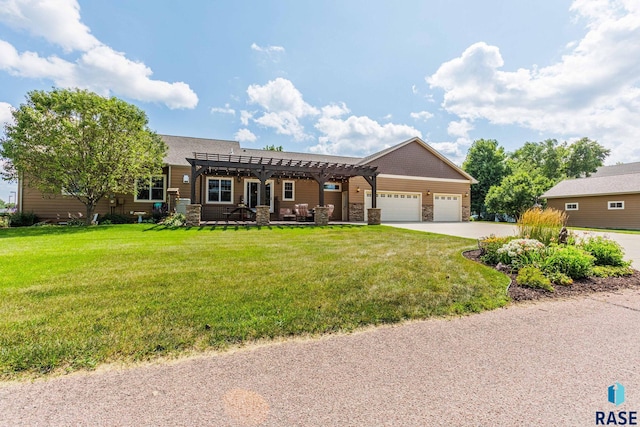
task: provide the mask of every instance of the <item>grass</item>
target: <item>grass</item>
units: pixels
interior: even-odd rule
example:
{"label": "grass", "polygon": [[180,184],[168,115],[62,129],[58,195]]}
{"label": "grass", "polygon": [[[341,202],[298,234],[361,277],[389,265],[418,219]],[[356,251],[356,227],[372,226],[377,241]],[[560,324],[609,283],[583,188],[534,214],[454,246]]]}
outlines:
{"label": "grass", "polygon": [[353,330],[364,325],[375,325],[443,315],[456,315],[496,308],[505,304],[508,278],[492,269],[465,259],[460,253],[476,241],[386,227],[353,226],[270,228],[209,228],[169,229],[145,224],[90,227],[49,227],[0,230],[0,380],[22,379],[93,368],[102,363],[125,363],[209,350],[217,350],[265,339]]}

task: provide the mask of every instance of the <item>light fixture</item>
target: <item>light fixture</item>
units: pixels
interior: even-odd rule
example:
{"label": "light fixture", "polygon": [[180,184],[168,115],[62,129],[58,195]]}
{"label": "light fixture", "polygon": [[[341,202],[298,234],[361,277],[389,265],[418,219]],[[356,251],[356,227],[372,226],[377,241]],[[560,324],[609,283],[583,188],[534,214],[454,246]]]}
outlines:
{"label": "light fixture", "polygon": [[468,197],[469,193],[467,192],[465,192],[464,197]]}
{"label": "light fixture", "polygon": [[359,185],[356,189],[356,192],[360,192],[361,191]]}
{"label": "light fixture", "polygon": [[189,183],[190,181],[190,176],[188,174],[184,174],[183,177],[183,183]]}
{"label": "light fixture", "polygon": [[427,196],[431,195],[431,191],[429,190],[427,190],[427,194],[426,192]]}

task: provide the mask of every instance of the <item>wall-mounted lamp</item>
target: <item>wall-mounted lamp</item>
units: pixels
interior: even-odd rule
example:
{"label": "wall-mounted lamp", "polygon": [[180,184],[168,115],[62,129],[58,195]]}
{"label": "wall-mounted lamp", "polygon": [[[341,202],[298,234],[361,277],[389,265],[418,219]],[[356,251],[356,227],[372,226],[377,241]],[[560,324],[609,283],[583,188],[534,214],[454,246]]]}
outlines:
{"label": "wall-mounted lamp", "polygon": [[242,178],[241,177],[239,174],[237,177],[237,182],[240,183]]}
{"label": "wall-mounted lamp", "polygon": [[468,197],[469,195],[469,193],[467,192],[465,192],[464,197]]}
{"label": "wall-mounted lamp", "polygon": [[428,197],[430,194],[431,196],[431,191],[429,190],[428,189],[426,193]]}
{"label": "wall-mounted lamp", "polygon": [[183,177],[183,183],[189,183],[190,181],[190,176],[188,174],[184,174]]}
{"label": "wall-mounted lamp", "polygon": [[361,191],[359,185],[356,189],[356,192],[360,192]]}

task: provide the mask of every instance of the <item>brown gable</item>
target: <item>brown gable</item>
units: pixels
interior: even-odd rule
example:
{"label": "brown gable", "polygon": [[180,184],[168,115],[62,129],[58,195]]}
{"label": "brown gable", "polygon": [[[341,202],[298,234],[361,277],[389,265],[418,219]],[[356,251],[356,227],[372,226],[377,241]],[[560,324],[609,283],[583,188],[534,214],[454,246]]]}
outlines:
{"label": "brown gable", "polygon": [[446,179],[469,180],[469,177],[462,174],[454,167],[448,164],[425,147],[422,143],[417,140],[413,140],[392,150],[388,150],[384,154],[369,161],[365,164],[376,166],[381,174],[387,174]]}

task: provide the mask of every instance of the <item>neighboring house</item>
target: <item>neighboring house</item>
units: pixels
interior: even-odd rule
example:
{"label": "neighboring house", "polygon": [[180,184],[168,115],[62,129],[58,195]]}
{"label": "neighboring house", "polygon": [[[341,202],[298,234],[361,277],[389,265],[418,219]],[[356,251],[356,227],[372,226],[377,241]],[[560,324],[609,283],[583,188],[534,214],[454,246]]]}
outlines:
{"label": "neighboring house", "polygon": [[546,198],[548,207],[564,211],[568,216],[568,225],[573,226],[603,228],[640,229],[640,162],[600,167],[597,172],[586,178],[568,179],[561,182],[543,194],[541,198]]}
{"label": "neighboring house", "polygon": [[[202,221],[224,220],[224,212],[242,203],[252,208],[260,203],[263,187],[266,193],[264,198],[272,213],[272,220],[277,220],[281,209],[293,209],[295,204],[306,203],[311,207],[318,205],[322,197],[324,205],[334,204],[333,221],[365,221],[368,207],[372,206],[372,187],[370,182],[376,183],[377,207],[381,209],[382,221],[468,221],[470,212],[470,185],[477,181],[419,138],[414,138],[364,158],[263,150],[242,148],[238,142],[219,140],[161,135],[169,148],[162,174],[139,182],[135,195],[112,195],[99,202],[95,212],[99,214],[114,213],[129,215],[133,212],[151,212],[155,204],[168,202],[168,191],[178,190],[183,203],[197,203],[202,205]],[[45,195],[28,186],[28,182],[19,182],[19,199],[21,211],[33,212],[41,219],[64,219],[71,213],[84,212],[84,206],[72,197],[63,195]],[[264,179],[264,188],[249,165],[266,165],[268,169],[277,169],[278,173]],[[324,190],[321,198],[319,183]]]}

